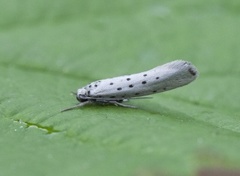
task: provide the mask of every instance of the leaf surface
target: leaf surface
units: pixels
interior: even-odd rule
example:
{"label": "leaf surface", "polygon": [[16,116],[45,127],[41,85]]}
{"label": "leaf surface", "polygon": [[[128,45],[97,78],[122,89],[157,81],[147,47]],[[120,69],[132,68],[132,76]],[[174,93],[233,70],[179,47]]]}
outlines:
{"label": "leaf surface", "polygon": [[[1,87],[0,106],[0,175],[54,175],[62,176],[89,175],[119,176],[126,175],[146,176],[161,175],[200,175],[204,173],[217,173],[221,171],[229,173],[240,173],[238,169],[240,161],[240,115],[239,103],[240,69],[239,0],[209,1],[205,0],[196,2],[191,0],[171,1],[144,0],[136,1],[123,0],[115,1],[106,0],[100,1],[48,0],[36,1],[32,0],[12,1],[0,0],[0,83]],[[190,61],[198,68],[200,75],[198,79],[188,86],[160,94],[153,95],[151,99],[133,100],[128,103],[134,105],[139,109],[131,109],[112,106],[89,106],[60,114],[61,110],[77,103],[71,92],[95,80],[144,71],[176,59],[182,59]]]}

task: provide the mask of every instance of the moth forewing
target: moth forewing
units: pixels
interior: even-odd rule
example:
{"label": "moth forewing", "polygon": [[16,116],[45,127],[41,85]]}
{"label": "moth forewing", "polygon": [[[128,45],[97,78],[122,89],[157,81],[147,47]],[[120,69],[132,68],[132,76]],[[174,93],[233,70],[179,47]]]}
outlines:
{"label": "moth forewing", "polygon": [[113,104],[117,106],[129,107],[133,107],[133,106],[122,104],[123,101],[136,97],[139,97],[156,93],[162,92],[186,85],[195,80],[198,75],[197,68],[189,62],[181,60],[177,60],[154,68],[150,70],[135,74],[122,76],[100,80],[91,83],[82,88],[78,89],[76,97],[80,103],[72,108],[68,108],[67,110],[83,106],[83,105],[92,103]]}

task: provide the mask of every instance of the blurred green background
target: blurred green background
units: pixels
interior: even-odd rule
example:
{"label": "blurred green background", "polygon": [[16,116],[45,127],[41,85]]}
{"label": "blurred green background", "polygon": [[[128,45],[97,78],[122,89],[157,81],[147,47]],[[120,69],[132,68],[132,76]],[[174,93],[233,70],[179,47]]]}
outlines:
{"label": "blurred green background", "polygon": [[[239,115],[240,57],[240,0],[180,0],[176,1],[160,0],[93,0],[89,1],[65,0],[10,0],[0,0],[0,83],[1,87],[0,106],[0,176],[18,175],[23,176],[34,175],[83,176],[121,176],[125,175],[136,176],[183,176],[215,174],[240,174],[240,119]],[[130,109],[112,106],[90,106],[60,114],[60,110],[78,103],[70,93],[90,82],[100,79],[144,71],[176,59],[183,59],[191,62],[198,68],[200,75],[198,79],[188,86],[164,93],[153,95],[151,99],[134,100],[128,103],[138,106],[138,109]]]}

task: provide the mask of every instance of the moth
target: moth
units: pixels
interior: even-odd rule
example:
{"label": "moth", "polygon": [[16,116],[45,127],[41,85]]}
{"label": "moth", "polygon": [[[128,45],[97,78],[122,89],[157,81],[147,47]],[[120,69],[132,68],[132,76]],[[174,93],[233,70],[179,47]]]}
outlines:
{"label": "moth", "polygon": [[187,61],[180,60],[176,60],[154,68],[150,70],[135,74],[121,76],[112,78],[104,79],[93,82],[89,84],[84,87],[78,89],[76,94],[76,98],[79,102],[78,104],[72,107],[62,110],[62,112],[70,110],[81,107],[88,104],[113,104],[117,106],[127,107],[132,108],[137,108],[134,106],[122,103],[128,101],[131,99],[137,99],[147,95],[158,93],[166,91],[180,87],[186,85],[190,83],[196,79],[198,75],[198,71],[194,65]]}

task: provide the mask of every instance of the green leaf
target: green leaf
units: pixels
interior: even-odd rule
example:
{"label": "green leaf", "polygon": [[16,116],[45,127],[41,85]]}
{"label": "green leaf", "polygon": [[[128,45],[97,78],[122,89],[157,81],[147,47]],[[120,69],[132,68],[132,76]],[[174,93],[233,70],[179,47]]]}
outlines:
{"label": "green leaf", "polygon": [[[239,86],[240,64],[239,59],[240,55],[239,14],[240,3],[236,0],[210,0],[194,1],[190,0],[172,1],[144,0],[137,1],[121,0],[83,1],[67,0],[39,1],[31,0],[13,1],[0,0],[0,83],[1,87],[0,106],[0,175],[39,176],[45,175],[72,176],[82,175],[87,176],[114,176],[131,175],[142,176],[165,175],[194,175],[224,173],[239,173],[240,153]],[[71,92],[95,80],[144,71],[176,59],[188,60],[198,67],[200,74],[199,78],[188,86],[164,93],[153,95],[151,99],[133,100],[128,103],[138,106],[138,110],[111,106],[87,106],[83,108],[62,113],[60,111],[77,103]]]}

